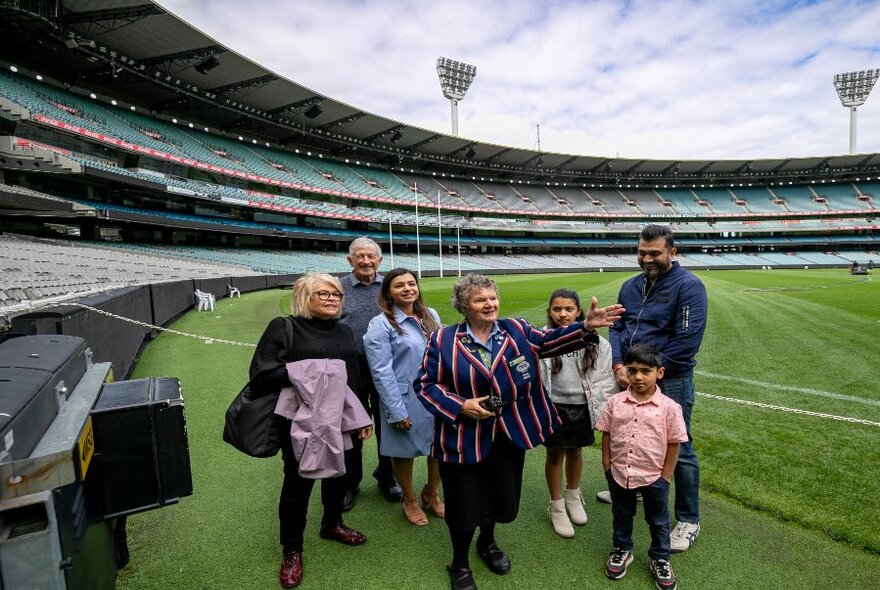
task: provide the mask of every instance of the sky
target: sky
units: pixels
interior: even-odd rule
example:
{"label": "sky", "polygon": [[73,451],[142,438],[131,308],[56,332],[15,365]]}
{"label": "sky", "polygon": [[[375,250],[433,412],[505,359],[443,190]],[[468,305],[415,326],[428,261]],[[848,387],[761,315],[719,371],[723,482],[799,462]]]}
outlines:
{"label": "sky", "polygon": [[[470,140],[537,150],[539,125],[541,151],[593,156],[665,159],[747,159],[848,154],[850,114],[841,104],[833,85],[834,74],[880,67],[880,1],[722,1],[492,0],[158,0],[164,7],[233,50],[310,89],[365,111],[434,131],[451,133],[449,102],[442,96],[436,70],[436,58],[443,56],[477,66],[477,75],[459,109],[459,134]],[[880,153],[880,83],[858,112],[858,153]]]}

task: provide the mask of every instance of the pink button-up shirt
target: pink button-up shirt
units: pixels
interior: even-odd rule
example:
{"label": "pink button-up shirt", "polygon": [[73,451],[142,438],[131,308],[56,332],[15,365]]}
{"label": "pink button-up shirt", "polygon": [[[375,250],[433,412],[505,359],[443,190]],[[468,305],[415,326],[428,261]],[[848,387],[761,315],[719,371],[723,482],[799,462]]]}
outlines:
{"label": "pink button-up shirt", "polygon": [[616,482],[624,488],[633,489],[651,484],[661,475],[666,455],[668,444],[687,442],[688,438],[681,408],[674,400],[662,394],[659,387],[647,401],[640,403],[633,397],[629,389],[614,395],[606,403],[595,428],[610,435],[611,472]]}

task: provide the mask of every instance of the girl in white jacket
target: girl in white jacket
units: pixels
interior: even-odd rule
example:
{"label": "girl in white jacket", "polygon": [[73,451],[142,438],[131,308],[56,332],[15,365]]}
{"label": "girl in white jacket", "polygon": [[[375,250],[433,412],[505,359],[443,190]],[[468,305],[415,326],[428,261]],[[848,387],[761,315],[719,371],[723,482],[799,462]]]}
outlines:
{"label": "girl in white jacket", "polygon": [[[606,400],[619,391],[611,366],[611,346],[605,338],[600,337],[598,345],[573,353],[541,360],[542,379],[547,386],[563,423],[544,443],[546,450],[545,474],[550,495],[548,515],[556,533],[563,537],[573,537],[575,533],[572,523],[579,525],[586,524],[588,518],[584,508],[580,487],[580,481],[583,465],[582,448],[594,444],[594,427]],[[570,289],[561,288],[552,293],[547,311],[549,328],[563,327],[585,318],[578,294]],[[566,476],[566,488],[563,498],[562,483],[563,468]]]}

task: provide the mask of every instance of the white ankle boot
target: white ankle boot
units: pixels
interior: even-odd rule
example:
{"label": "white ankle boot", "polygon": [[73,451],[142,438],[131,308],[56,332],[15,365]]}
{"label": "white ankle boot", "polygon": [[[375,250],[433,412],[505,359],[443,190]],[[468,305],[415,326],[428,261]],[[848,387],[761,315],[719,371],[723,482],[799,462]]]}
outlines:
{"label": "white ankle boot", "polygon": [[547,512],[550,520],[556,533],[562,537],[566,538],[570,538],[575,535],[575,531],[566,511],[565,500],[561,498],[557,500],[550,500]]}
{"label": "white ankle boot", "polygon": [[578,487],[577,489],[566,489],[564,496],[564,503],[568,513],[571,522],[577,525],[585,525],[588,521],[588,517],[584,509],[581,491]]}

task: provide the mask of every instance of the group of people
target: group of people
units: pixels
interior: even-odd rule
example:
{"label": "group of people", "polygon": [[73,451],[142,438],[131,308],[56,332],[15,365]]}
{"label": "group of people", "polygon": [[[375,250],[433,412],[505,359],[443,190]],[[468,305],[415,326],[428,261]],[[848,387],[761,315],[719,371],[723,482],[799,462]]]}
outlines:
{"label": "group of people", "polygon": [[[468,558],[475,535],[477,554],[491,572],[502,576],[511,570],[511,559],[496,540],[496,525],[512,522],[518,514],[526,450],[542,445],[546,448],[545,472],[549,494],[548,516],[554,530],[562,537],[574,537],[574,526],[588,523],[579,483],[583,467],[582,448],[594,444],[594,428],[602,433],[602,462],[609,488],[596,496],[611,503],[613,515],[612,548],[605,566],[608,578],[622,579],[633,559],[632,527],[639,500],[651,532],[650,567],[658,589],[673,590],[677,583],[668,559],[671,552],[687,550],[700,532],[698,504],[699,466],[690,441],[690,417],[694,399],[693,366],[706,323],[707,301],[702,283],[675,261],[675,245],[669,227],[645,226],[639,238],[638,261],[643,273],[623,283],[617,303],[601,308],[594,296],[584,310],[577,291],[559,288],[549,296],[546,325],[539,328],[522,319],[501,318],[498,287],[489,276],[466,274],[454,285],[451,300],[464,321],[443,327],[437,312],[424,304],[416,274],[399,268],[380,275],[381,249],[373,240],[360,237],[351,244],[348,257],[353,272],[341,280],[324,273],[307,273],[294,284],[290,318],[274,318],[259,341],[250,369],[251,390],[266,395],[298,384],[293,367],[305,359],[336,359],[344,367],[346,387],[372,417],[374,425],[350,420],[341,446],[322,442],[321,452],[344,456],[344,474],[320,479],[323,511],[319,536],[348,545],[363,545],[367,536],[344,525],[342,514],[356,503],[362,477],[362,444],[375,427],[379,460],[374,476],[384,498],[401,503],[404,518],[413,526],[427,526],[430,515],[445,520],[451,542],[450,585],[455,590],[477,588]],[[282,557],[279,580],[284,589],[298,585],[303,577],[303,537],[314,476],[302,467],[306,458],[286,439],[281,446],[285,474],[278,507]],[[413,482],[414,458],[426,456],[426,484],[418,495]],[[351,394],[322,397],[332,415],[349,408]],[[672,479],[676,485],[675,530],[671,528],[667,499]],[[297,424],[278,415],[283,427],[296,429]],[[597,334],[596,328],[610,328],[608,341]]]}

